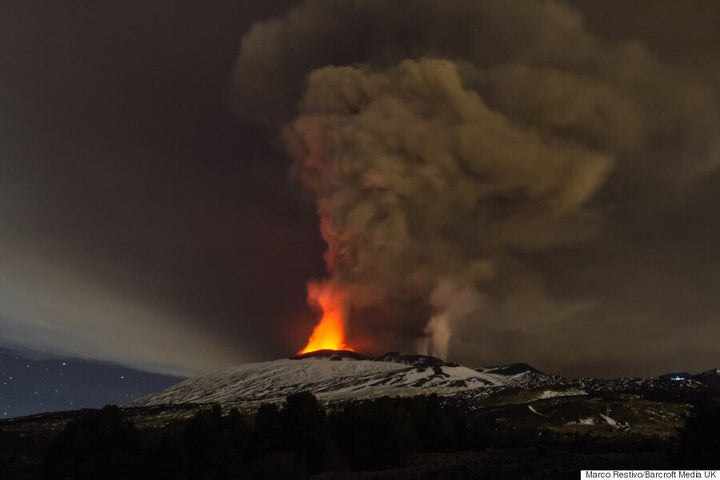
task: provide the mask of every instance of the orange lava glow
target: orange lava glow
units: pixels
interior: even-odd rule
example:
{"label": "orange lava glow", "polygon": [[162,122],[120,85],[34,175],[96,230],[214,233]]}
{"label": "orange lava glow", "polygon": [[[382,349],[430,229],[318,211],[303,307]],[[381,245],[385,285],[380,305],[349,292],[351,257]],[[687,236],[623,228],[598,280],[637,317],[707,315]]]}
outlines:
{"label": "orange lava glow", "polygon": [[322,312],[321,319],[314,329],[306,346],[298,353],[302,354],[325,349],[355,351],[347,345],[345,337],[345,321],[346,311],[344,295],[329,283],[316,283],[310,282],[308,286],[308,302],[312,305],[317,306]]}

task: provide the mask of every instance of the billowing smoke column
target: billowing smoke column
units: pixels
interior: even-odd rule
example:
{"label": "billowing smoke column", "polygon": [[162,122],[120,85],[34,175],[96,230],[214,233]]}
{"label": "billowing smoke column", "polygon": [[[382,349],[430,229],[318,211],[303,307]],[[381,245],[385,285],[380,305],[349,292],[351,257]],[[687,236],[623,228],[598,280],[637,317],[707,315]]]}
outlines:
{"label": "billowing smoke column", "polygon": [[546,140],[536,133],[513,124],[505,116],[491,110],[477,93],[465,87],[455,64],[446,60],[406,60],[384,72],[351,67],[328,67],[314,71],[309,78],[307,92],[301,104],[301,116],[286,129],[286,138],[302,182],[314,192],[323,236],[328,245],[326,261],[334,288],[345,291],[352,308],[380,308],[394,302],[427,304],[428,314],[422,351],[445,357],[454,320],[473,313],[481,298],[482,284],[492,280],[498,257],[510,246],[522,248],[547,248],[581,236],[594,216],[582,207],[603,180],[611,162],[609,157],[567,142]]}
{"label": "billowing smoke column", "polygon": [[[602,220],[601,203],[597,198],[612,170],[622,180],[613,188],[626,188],[640,177],[647,183],[666,181],[680,182],[716,168],[719,158],[717,102],[712,92],[658,61],[643,46],[634,43],[608,44],[588,32],[579,13],[561,3],[546,1],[354,1],[316,0],[303,3],[282,18],[259,24],[245,37],[234,75],[238,110],[271,125],[283,125],[283,142],[294,160],[294,175],[313,194],[327,251],[325,259],[329,278],[309,292],[315,299],[322,291],[342,292],[340,307],[353,345],[413,346],[421,352],[446,357],[454,339],[474,332],[477,325],[496,323],[514,297],[522,296],[539,318],[553,304],[519,259],[523,253],[545,251],[593,237]],[[558,305],[555,311],[575,312],[575,307]]]}

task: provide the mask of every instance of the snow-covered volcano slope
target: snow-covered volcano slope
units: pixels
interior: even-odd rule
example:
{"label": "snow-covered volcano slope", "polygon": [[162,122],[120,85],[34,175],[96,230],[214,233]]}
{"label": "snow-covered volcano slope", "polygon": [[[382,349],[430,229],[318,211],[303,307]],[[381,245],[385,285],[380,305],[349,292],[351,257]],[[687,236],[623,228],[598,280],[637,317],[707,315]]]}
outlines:
{"label": "snow-covered volcano slope", "polygon": [[167,404],[217,402],[226,403],[269,401],[281,399],[290,394],[305,390],[312,392],[321,400],[335,401],[386,396],[405,396],[436,393],[446,395],[472,390],[506,386],[509,382],[508,376],[480,372],[464,367],[439,361],[427,362],[423,360],[434,358],[414,356],[421,361],[408,363],[406,356],[404,360],[386,361],[353,358],[341,355],[320,355],[294,359],[286,359],[243,365],[192,378],[161,392],[134,401],[128,406],[145,406]]}

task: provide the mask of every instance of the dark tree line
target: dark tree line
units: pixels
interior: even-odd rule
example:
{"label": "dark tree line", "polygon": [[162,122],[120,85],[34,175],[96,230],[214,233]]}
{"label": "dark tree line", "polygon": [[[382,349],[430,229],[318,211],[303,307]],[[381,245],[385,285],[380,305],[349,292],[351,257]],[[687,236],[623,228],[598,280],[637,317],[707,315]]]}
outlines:
{"label": "dark tree line", "polygon": [[180,427],[139,431],[118,407],[111,406],[89,412],[69,422],[47,452],[42,470],[48,478],[70,479],[91,478],[193,478],[256,478],[295,479],[326,470],[361,470],[390,468],[403,464],[409,454],[431,451],[447,451],[480,446],[478,432],[485,427],[472,424],[463,407],[444,404],[439,397],[386,398],[348,403],[328,413],[311,393],[301,392],[287,397],[282,405],[262,404],[255,417],[253,425],[235,409],[224,415],[218,405],[200,412]]}
{"label": "dark tree line", "polygon": [[101,410],[89,411],[69,422],[53,443],[46,455],[44,467],[45,476],[58,479],[75,478],[103,478],[114,479],[129,478],[135,471],[134,464],[140,453],[140,434],[132,422],[126,419],[120,409],[115,406],[107,406]]}
{"label": "dark tree line", "polygon": [[720,399],[709,399],[694,406],[695,412],[688,420],[680,435],[680,449],[678,463],[678,468],[717,469],[720,465]]}
{"label": "dark tree line", "polygon": [[[260,407],[253,422],[234,409],[224,415],[218,405],[201,411],[190,420],[160,429],[138,430],[118,407],[110,406],[87,413],[70,421],[46,453],[43,469],[44,477],[56,479],[116,478],[151,479],[301,479],[315,473],[330,470],[367,470],[391,468],[402,465],[411,454],[483,448],[487,446],[526,447],[530,437],[523,432],[513,436],[495,429],[486,416],[472,415],[462,403],[450,403],[436,396],[405,398],[384,398],[346,403],[327,412],[311,393],[302,392],[288,397],[282,405],[265,404]],[[720,449],[720,409],[717,402],[699,406],[680,437],[678,462],[682,466],[717,468],[716,454]],[[544,436],[542,442],[552,442],[551,438]]]}

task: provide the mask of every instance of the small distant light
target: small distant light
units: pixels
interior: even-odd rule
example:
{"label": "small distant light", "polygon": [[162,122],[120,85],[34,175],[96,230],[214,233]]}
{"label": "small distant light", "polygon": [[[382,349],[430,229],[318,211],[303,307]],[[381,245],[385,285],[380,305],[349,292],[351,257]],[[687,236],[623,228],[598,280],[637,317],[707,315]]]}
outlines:
{"label": "small distant light", "polygon": [[685,380],[685,378],[680,376],[674,376],[670,378],[670,380],[675,381],[680,381]]}
{"label": "small distant light", "polygon": [[125,379],[125,378],[122,374],[120,377],[121,379]]}
{"label": "small distant light", "polygon": [[62,366],[66,366],[66,362],[62,362]]}

